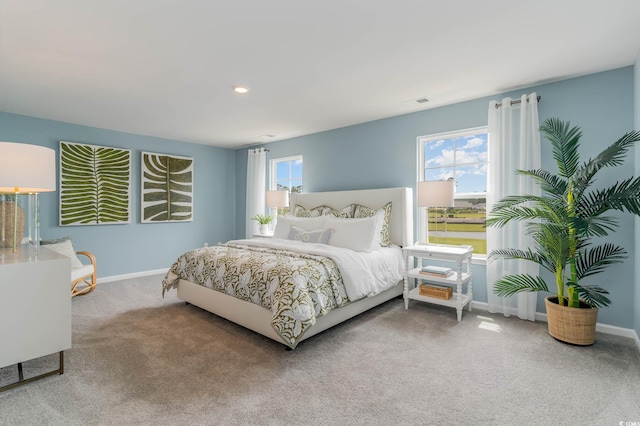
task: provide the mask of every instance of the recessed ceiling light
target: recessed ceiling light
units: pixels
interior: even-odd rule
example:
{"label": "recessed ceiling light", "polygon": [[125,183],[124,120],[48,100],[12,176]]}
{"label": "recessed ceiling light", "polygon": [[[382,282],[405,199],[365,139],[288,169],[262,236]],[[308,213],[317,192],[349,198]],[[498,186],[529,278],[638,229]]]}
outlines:
{"label": "recessed ceiling light", "polygon": [[234,91],[239,94],[246,94],[249,90],[248,88],[243,86],[236,85],[232,87]]}
{"label": "recessed ceiling light", "polygon": [[273,138],[276,136],[272,134],[265,134],[263,135],[259,136],[262,138]]}

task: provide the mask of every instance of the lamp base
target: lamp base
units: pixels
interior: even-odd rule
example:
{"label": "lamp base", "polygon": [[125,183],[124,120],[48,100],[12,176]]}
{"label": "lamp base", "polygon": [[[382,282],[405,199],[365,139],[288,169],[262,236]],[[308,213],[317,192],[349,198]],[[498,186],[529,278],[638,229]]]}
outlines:
{"label": "lamp base", "polygon": [[7,197],[0,197],[0,247],[2,248],[19,246],[23,240],[25,225],[25,214],[23,209],[19,204],[16,206],[17,200],[6,200]]}

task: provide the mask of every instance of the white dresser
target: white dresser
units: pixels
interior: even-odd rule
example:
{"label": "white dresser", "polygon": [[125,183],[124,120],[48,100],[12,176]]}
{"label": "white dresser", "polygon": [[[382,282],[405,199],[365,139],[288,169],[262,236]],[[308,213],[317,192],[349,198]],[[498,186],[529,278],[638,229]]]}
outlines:
{"label": "white dresser", "polygon": [[0,368],[17,364],[20,372],[20,381],[15,385],[30,381],[35,378],[23,380],[21,363],[35,358],[60,352],[60,369],[42,376],[63,373],[63,351],[71,348],[71,306],[70,283],[70,260],[43,247],[38,255],[31,255],[25,245],[14,254],[11,249],[0,248],[0,342],[2,342],[0,353]]}

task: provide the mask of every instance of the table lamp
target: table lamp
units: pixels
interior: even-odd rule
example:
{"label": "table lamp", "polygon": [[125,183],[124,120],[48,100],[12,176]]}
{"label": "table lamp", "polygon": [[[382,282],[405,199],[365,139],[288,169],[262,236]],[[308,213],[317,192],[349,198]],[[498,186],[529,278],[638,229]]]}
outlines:
{"label": "table lamp", "polygon": [[[14,253],[23,240],[25,222],[28,227],[29,242],[39,246],[39,204],[38,193],[56,191],[55,156],[55,150],[48,148],[29,144],[9,142],[0,142],[0,243],[0,247],[11,247]],[[26,217],[22,206],[27,204],[27,212]]]}
{"label": "table lamp", "polygon": [[[418,182],[417,192],[418,206],[427,208],[427,236],[428,234],[428,208],[454,207],[454,181],[452,180],[428,181],[424,181]],[[436,214],[434,211],[435,231],[437,233],[437,219]]]}
{"label": "table lamp", "polygon": [[266,205],[271,209],[276,209],[276,214],[273,219],[272,224],[272,229],[275,229],[277,222],[277,217],[280,212],[280,209],[283,209],[289,207],[289,192],[286,190],[271,190],[266,192]]}

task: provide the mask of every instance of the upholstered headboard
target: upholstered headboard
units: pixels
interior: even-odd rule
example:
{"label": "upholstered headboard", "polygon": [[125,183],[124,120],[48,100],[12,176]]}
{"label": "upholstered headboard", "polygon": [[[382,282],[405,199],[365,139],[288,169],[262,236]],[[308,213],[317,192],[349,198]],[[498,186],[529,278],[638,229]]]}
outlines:
{"label": "upholstered headboard", "polygon": [[339,209],[353,203],[357,203],[375,209],[379,209],[389,202],[393,203],[392,207],[390,227],[390,236],[393,243],[405,247],[413,244],[413,196],[411,188],[384,188],[380,189],[354,190],[341,191],[306,193],[291,193],[290,204],[292,211],[296,204],[303,206],[308,209],[322,205],[327,205],[335,209]]}

